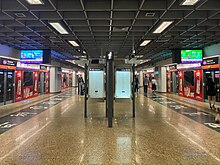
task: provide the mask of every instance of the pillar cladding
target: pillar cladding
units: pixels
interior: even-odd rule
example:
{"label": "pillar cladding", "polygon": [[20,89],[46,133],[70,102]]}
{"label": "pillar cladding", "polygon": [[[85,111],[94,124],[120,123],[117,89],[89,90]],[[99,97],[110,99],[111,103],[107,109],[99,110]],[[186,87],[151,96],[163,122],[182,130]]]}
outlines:
{"label": "pillar cladding", "polygon": [[87,108],[88,94],[88,66],[86,63],[85,66],[84,78],[85,82],[85,92],[84,96],[85,94],[84,101],[84,118],[87,118]]}
{"label": "pillar cladding", "polygon": [[143,87],[144,86],[143,83],[143,71],[139,71],[139,76],[138,74],[139,78],[139,83],[140,85],[138,86]]}
{"label": "pillar cladding", "polygon": [[76,71],[73,71],[72,74],[72,86],[75,87],[77,86],[77,82]]}
{"label": "pillar cladding", "polygon": [[106,68],[107,66],[106,73],[107,78],[106,81],[107,79],[106,85],[107,83],[107,95],[106,97],[107,105],[106,109],[107,108],[108,126],[110,128],[114,127],[113,126],[112,122],[113,114],[113,106],[114,94],[113,90],[114,92],[114,56],[113,52],[107,52],[106,55]]}
{"label": "pillar cladding", "polygon": [[61,71],[62,73],[61,67],[50,67],[50,93],[57,93],[61,92]]}
{"label": "pillar cladding", "polygon": [[132,68],[133,79],[132,84],[132,105],[133,119],[135,116],[135,110],[136,106],[135,108],[135,101],[136,103],[135,99],[136,101],[135,96],[136,98],[135,93],[135,84],[134,86],[135,79],[135,66],[133,63]]}
{"label": "pillar cladding", "polygon": [[167,87],[166,72],[166,67],[162,67],[164,66],[160,67],[156,67],[155,70],[155,78],[157,82],[157,91],[160,92],[167,92]]}

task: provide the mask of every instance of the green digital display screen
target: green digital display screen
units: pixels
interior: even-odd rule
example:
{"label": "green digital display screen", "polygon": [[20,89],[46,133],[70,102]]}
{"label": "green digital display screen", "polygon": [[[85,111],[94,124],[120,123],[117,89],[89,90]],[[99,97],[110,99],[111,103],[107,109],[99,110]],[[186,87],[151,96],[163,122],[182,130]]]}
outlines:
{"label": "green digital display screen", "polygon": [[202,63],[203,55],[203,51],[201,50],[181,50],[181,63]]}

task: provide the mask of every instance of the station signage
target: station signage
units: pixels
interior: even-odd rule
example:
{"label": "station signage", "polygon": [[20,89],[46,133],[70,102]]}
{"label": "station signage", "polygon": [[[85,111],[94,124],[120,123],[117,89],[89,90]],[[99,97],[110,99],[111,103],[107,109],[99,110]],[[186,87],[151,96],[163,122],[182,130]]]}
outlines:
{"label": "station signage", "polygon": [[131,70],[127,68],[117,68],[116,71],[126,71],[126,72]]}
{"label": "station signage", "polygon": [[39,70],[40,69],[40,65],[34,64],[26,64],[18,62],[17,63],[17,68],[22,68],[20,69],[24,68],[22,69],[28,69]]}
{"label": "station signage", "polygon": [[169,67],[169,71],[177,71],[177,65],[170,65]]}
{"label": "station signage", "polygon": [[0,58],[0,68],[3,69],[14,69],[12,70],[16,69],[17,61],[13,60],[6,59]]}
{"label": "station signage", "polygon": [[42,65],[40,65],[40,70],[38,71],[43,72],[48,72],[49,71],[49,67]]}
{"label": "station signage", "polygon": [[215,57],[211,58],[203,59],[202,66],[203,69],[206,69],[219,68],[220,64],[219,66],[219,57]]}
{"label": "station signage", "polygon": [[5,59],[0,59],[0,65],[14,66],[16,66],[17,62],[18,61]]}
{"label": "station signage", "polygon": [[103,71],[103,68],[91,68],[90,71]]}
{"label": "station signage", "polygon": [[154,71],[154,68],[149,68],[145,70],[144,71],[144,72],[151,73],[155,72]]}
{"label": "station signage", "polygon": [[178,70],[181,70],[193,68],[199,68],[197,69],[201,68],[201,63],[196,63],[192,64],[178,64],[177,67]]}
{"label": "station signage", "polygon": [[47,70],[47,66],[45,66],[41,65],[40,68],[42,70]]}
{"label": "station signage", "polygon": [[202,65],[204,66],[209,65],[211,65],[218,64],[219,62],[219,58],[217,57],[213,57],[215,58],[211,58],[203,59]]}

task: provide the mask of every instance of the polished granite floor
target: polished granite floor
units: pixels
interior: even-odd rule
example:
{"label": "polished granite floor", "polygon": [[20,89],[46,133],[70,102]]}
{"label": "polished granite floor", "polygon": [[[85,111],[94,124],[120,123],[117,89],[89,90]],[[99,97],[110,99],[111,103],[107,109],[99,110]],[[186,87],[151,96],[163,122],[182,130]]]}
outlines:
{"label": "polished granite floor", "polygon": [[105,116],[105,103],[100,101],[97,102],[93,100],[88,102],[88,118],[84,119],[83,114],[84,98],[74,95],[53,106],[23,123],[7,131],[0,135],[0,164],[17,165],[70,165],[81,164],[126,165],[135,164],[164,165],[181,164],[216,165],[220,164],[220,133],[201,124],[154,101],[140,94],[137,96],[136,109],[136,118],[132,118],[132,105],[130,100],[117,101],[115,104],[115,115],[113,128],[108,128]]}

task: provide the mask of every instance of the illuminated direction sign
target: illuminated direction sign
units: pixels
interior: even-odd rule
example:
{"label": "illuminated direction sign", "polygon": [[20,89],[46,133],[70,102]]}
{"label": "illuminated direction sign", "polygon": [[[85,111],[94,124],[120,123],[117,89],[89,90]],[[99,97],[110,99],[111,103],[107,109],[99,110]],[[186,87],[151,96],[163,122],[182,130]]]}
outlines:
{"label": "illuminated direction sign", "polygon": [[157,102],[179,113],[191,119],[208,127],[215,130],[215,131],[220,132],[220,124],[213,123],[215,122],[215,116],[211,114],[201,111],[200,111],[195,108],[190,107],[177,102],[170,99],[165,98],[165,97],[160,96],[156,96],[151,98],[152,100]]}
{"label": "illuminated direction sign", "polygon": [[50,107],[51,107],[72,96],[76,94],[69,91],[67,92],[62,94],[58,96],[56,96],[45,101],[31,106],[14,113],[12,113],[8,115],[1,118],[0,119],[0,134],[1,134],[18,125],[28,120],[46,110]]}

